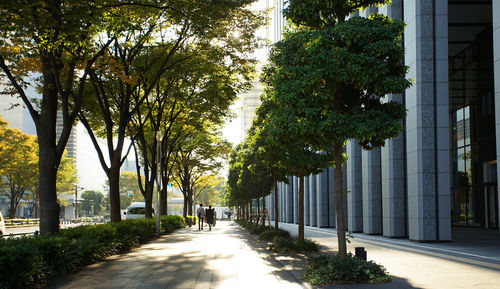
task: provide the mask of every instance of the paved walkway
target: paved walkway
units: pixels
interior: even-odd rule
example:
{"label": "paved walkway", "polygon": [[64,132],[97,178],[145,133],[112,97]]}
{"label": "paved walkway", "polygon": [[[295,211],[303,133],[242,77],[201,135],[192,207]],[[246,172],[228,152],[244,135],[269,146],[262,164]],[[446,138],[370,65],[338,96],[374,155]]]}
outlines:
{"label": "paved walkway", "polygon": [[195,227],[178,230],[173,234],[164,236],[131,252],[110,257],[106,261],[88,266],[85,270],[73,275],[56,279],[48,288],[161,288],[176,289],[242,288],[256,289],[275,288],[292,289],[309,287],[303,283],[289,270],[259,246],[255,246],[256,241],[249,241],[247,233],[236,224],[232,222],[219,221],[212,231],[205,230],[199,231]]}
{"label": "paved walkway", "polygon": [[[494,232],[476,231],[454,231],[453,241],[448,243],[417,243],[402,239],[390,239],[379,236],[371,236],[360,234],[354,234],[354,240],[348,246],[348,251],[354,251],[354,247],[361,246],[366,247],[368,259],[383,265],[393,278],[393,282],[382,284],[349,284],[322,286],[312,286],[300,281],[308,257],[300,254],[286,255],[273,254],[264,249],[265,245],[232,222],[219,222],[212,231],[205,230],[199,231],[195,227],[178,230],[173,234],[164,236],[129,253],[113,256],[103,262],[89,266],[79,273],[57,279],[47,288],[195,288],[231,288],[272,289],[277,288],[292,289],[296,288],[381,289],[448,289],[472,288],[489,289],[500,289],[500,239]],[[335,229],[329,229],[306,227],[306,236],[315,240],[330,251],[336,251],[337,242]],[[297,230],[297,225],[280,223],[280,226],[295,234]]]}
{"label": "paved walkway", "polygon": [[[357,284],[333,285],[319,288],[349,288],[408,289],[412,288],[439,289],[457,289],[464,288],[500,289],[500,238],[497,231],[491,231],[468,229],[453,229],[453,242],[435,243],[420,243],[412,242],[406,239],[391,239],[380,236],[373,236],[362,234],[353,234],[354,238],[348,246],[348,251],[354,252],[354,248],[360,246],[365,247],[368,259],[384,266],[393,278],[393,282],[375,285]],[[305,227],[305,233],[306,237],[313,239],[331,251],[337,251],[337,240],[336,230],[332,228],[325,228]],[[297,225],[292,224],[280,223],[281,228],[289,230],[293,235],[297,233]]]}

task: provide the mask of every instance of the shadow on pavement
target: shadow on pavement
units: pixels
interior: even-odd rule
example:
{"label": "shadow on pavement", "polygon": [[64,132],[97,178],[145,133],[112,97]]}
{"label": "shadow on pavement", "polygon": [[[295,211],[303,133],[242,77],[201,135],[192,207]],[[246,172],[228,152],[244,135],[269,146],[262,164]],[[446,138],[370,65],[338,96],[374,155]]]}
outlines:
{"label": "shadow on pavement", "polygon": [[[407,279],[391,276],[394,281],[382,284],[341,284],[319,285],[311,285],[302,280],[303,275],[309,258],[319,253],[313,253],[283,254],[273,253],[267,249],[269,243],[258,240],[258,235],[253,235],[242,228],[235,224],[236,228],[233,233],[245,235],[246,237],[246,242],[253,250],[257,251],[265,262],[269,265],[278,269],[273,273],[281,279],[290,281],[291,282],[302,283],[302,287],[307,288],[315,288],[332,289],[336,288],[353,289],[366,289],[370,288],[387,289],[422,289],[424,288],[412,286]],[[320,249],[323,253],[328,248],[321,246]]]}

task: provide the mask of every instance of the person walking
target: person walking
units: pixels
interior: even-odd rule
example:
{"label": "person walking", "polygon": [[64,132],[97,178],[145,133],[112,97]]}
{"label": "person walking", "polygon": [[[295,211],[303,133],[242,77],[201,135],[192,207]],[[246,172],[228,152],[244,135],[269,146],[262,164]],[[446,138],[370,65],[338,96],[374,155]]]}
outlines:
{"label": "person walking", "polygon": [[205,208],[203,208],[203,204],[200,204],[200,205],[197,210],[197,215],[199,220],[198,223],[199,226],[199,230],[203,230],[204,224],[204,222],[203,224],[206,215]]}
{"label": "person walking", "polygon": [[213,209],[210,204],[208,208],[206,211],[206,221],[209,227],[209,230],[211,230],[212,226],[214,223],[214,209]]}

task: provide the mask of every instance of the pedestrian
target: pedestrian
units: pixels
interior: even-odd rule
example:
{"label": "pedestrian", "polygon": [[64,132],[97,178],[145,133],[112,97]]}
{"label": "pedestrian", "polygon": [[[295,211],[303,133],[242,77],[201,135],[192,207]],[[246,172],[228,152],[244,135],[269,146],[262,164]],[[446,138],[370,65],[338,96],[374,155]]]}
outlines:
{"label": "pedestrian", "polygon": [[214,223],[214,209],[213,209],[210,204],[208,208],[206,211],[206,221],[209,227],[209,230],[211,230],[212,226]]}
{"label": "pedestrian", "polygon": [[231,218],[231,213],[230,209],[227,213],[228,219],[230,222]]}
{"label": "pedestrian", "polygon": [[204,207],[203,209],[203,204],[200,204],[199,208],[197,210],[197,214],[199,221],[198,220],[199,230],[203,230],[204,225],[204,221],[206,213]]}

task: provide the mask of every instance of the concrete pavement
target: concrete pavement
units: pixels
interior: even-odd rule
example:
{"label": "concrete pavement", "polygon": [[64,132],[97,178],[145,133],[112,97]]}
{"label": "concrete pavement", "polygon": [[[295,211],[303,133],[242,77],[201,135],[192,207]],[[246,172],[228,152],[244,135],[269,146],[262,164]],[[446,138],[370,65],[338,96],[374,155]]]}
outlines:
{"label": "concrete pavement", "polygon": [[[417,243],[404,239],[391,239],[380,236],[373,236],[362,234],[351,234],[355,237],[348,246],[348,251],[354,252],[354,248],[360,246],[365,247],[368,259],[384,266],[393,278],[393,282],[375,285],[357,284],[332,285],[319,288],[365,288],[396,289],[402,288],[449,289],[471,288],[500,289],[500,238],[497,231],[491,231],[468,229],[454,229],[452,242],[436,243]],[[305,235],[319,243],[330,251],[337,251],[337,245],[336,230],[332,228],[325,228],[305,227]],[[287,230],[296,235],[298,226],[293,224],[280,223],[280,227]]]}
{"label": "concrete pavement", "polygon": [[[205,230],[200,231],[195,227],[178,230],[173,234],[164,236],[129,253],[113,256],[103,262],[91,265],[79,273],[54,280],[47,288],[208,288],[249,288],[256,289],[293,288],[388,289],[406,289],[423,288],[427,289],[466,288],[500,289],[500,238],[492,232],[478,231],[474,232],[459,230],[454,231],[454,241],[446,243],[416,243],[403,239],[390,239],[379,236],[370,236],[362,234],[354,234],[354,239],[348,246],[348,251],[354,251],[354,247],[361,246],[366,247],[368,259],[383,265],[393,278],[393,282],[382,284],[346,284],[322,286],[312,286],[299,280],[306,266],[307,256],[300,254],[271,254],[265,248],[267,244],[257,241],[256,235],[250,235],[235,223],[220,221],[212,231]],[[329,251],[335,251],[337,246],[336,229],[306,227],[305,233],[307,237],[315,240]],[[295,234],[297,230],[297,225],[280,223],[281,227]]]}
{"label": "concrete pavement", "polygon": [[178,288],[195,289],[226,288],[250,288],[254,289],[275,288],[291,289],[298,288],[309,288],[307,284],[301,282],[292,272],[294,268],[285,266],[275,259],[254,241],[248,239],[248,233],[232,222],[219,221],[212,231],[208,231],[207,226],[203,231],[198,231],[197,226],[179,230],[172,234],[164,236],[129,253],[113,256],[103,262],[91,265],[76,274],[59,278],[53,281],[47,288],[166,288],[171,289]]}

